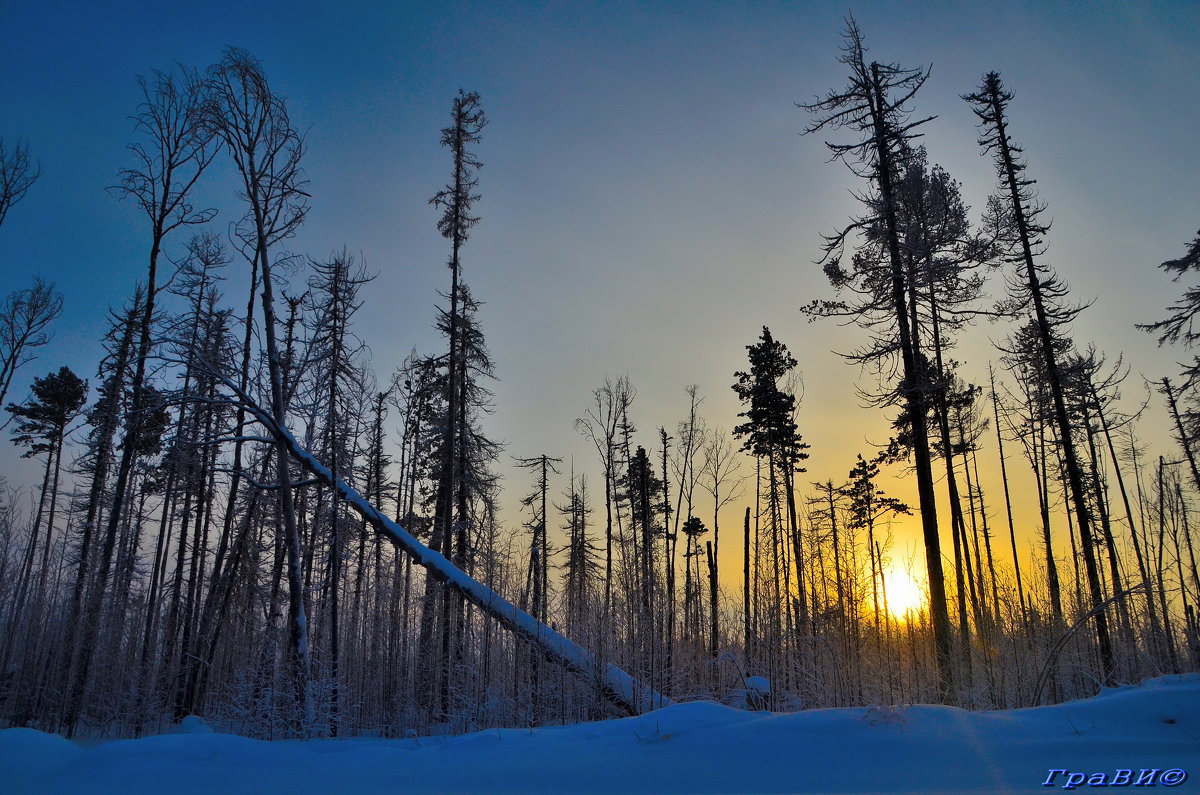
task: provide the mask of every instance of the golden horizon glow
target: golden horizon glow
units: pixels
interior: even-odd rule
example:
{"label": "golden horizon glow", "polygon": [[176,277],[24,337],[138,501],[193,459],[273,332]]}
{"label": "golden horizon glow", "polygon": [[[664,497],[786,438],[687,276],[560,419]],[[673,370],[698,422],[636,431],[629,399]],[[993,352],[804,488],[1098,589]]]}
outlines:
{"label": "golden horizon glow", "polygon": [[894,619],[905,620],[909,613],[916,614],[925,608],[927,601],[924,587],[905,570],[897,568],[889,568],[883,575],[884,585],[885,609]]}

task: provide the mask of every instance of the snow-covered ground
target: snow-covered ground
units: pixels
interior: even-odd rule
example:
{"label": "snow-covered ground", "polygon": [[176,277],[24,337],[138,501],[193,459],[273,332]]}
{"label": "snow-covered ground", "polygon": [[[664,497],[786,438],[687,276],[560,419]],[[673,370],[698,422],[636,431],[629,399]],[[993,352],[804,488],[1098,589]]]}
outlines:
{"label": "snow-covered ground", "polygon": [[491,730],[462,736],[396,740],[363,739],[267,742],[211,732],[199,721],[185,725],[180,733],[82,746],[53,735],[26,729],[0,730],[0,793],[290,793],[509,792],[519,793],[802,792],[1042,792],[1100,784],[1133,785],[1149,776],[1158,788],[1175,783],[1181,792],[1200,790],[1200,674],[1158,678],[1136,687],[1108,690],[1093,699],[1054,706],[1002,712],[974,713],[942,706],[847,708],[780,714],[741,711],[706,702],[678,704],[636,718],[533,730]]}

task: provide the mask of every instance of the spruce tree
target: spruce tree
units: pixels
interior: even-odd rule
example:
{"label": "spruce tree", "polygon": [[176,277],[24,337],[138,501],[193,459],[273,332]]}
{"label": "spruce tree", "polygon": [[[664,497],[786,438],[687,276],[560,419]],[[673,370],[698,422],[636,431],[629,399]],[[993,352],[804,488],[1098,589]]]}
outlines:
{"label": "spruce tree", "polygon": [[[473,205],[481,197],[474,192],[479,185],[474,171],[483,166],[469,147],[481,141],[481,133],[487,122],[477,93],[460,90],[452,105],[450,126],[442,130],[441,144],[451,150],[453,161],[451,181],[430,199],[429,203],[443,210],[436,227],[442,236],[451,241],[451,252],[447,263],[451,271],[451,286],[449,291],[447,377],[445,381],[446,409],[432,547],[457,564],[465,561],[467,538],[464,511],[466,500],[462,493],[465,462],[462,397],[465,365],[460,348],[461,249],[479,218],[472,215]],[[443,663],[437,711],[444,716],[448,710],[451,633],[461,617],[462,600],[451,601],[443,590],[440,628]],[[428,606],[437,586],[427,579],[426,602]],[[455,519],[456,508],[459,514],[457,526]]]}

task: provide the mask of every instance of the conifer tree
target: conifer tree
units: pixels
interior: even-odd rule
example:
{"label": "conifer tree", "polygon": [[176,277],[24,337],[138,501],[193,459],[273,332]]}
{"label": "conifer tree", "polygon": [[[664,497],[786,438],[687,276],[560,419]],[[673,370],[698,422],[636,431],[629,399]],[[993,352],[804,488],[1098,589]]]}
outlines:
{"label": "conifer tree", "polygon": [[[429,202],[443,211],[436,225],[442,236],[451,241],[451,252],[447,264],[451,271],[451,285],[449,293],[447,375],[445,380],[446,408],[431,547],[456,563],[462,563],[466,555],[467,528],[465,524],[462,475],[465,465],[462,394],[465,388],[460,338],[461,262],[460,253],[479,217],[471,215],[474,203],[481,197],[475,193],[479,182],[474,172],[483,165],[469,147],[481,141],[481,133],[487,122],[477,93],[460,91],[451,108],[452,125],[442,130],[440,143],[451,150],[453,161],[451,180]],[[450,666],[449,652],[453,628],[461,616],[454,613],[448,593],[443,590],[440,628],[443,665]],[[449,670],[442,673],[438,711],[444,715],[448,707]],[[427,579],[425,604],[430,605],[437,585]],[[455,519],[456,508],[459,514],[457,526]]]}
{"label": "conifer tree", "polygon": [[[354,398],[364,392],[363,369],[356,361],[366,347],[355,338],[352,328],[353,317],[362,304],[358,291],[372,279],[345,249],[324,262],[313,262],[309,287],[315,320],[306,355],[315,368],[314,380],[320,385],[317,400],[324,408],[323,456],[335,478],[348,477],[352,471],[349,421],[354,417]],[[337,737],[340,705],[341,593],[344,548],[347,540],[342,528],[348,523],[337,495],[331,495],[332,503],[327,512],[329,548],[324,602],[328,611],[331,733]]]}
{"label": "conifer tree", "polygon": [[887,460],[895,450],[885,450],[868,461],[858,453],[854,467],[850,470],[848,482],[838,490],[847,499],[848,525],[849,529],[867,529],[867,540],[871,563],[872,593],[874,620],[877,628],[879,618],[882,614],[878,596],[883,572],[878,570],[874,549],[876,544],[875,531],[876,522],[889,515],[910,514],[908,506],[898,499],[887,495],[874,483],[880,472],[880,464]]}
{"label": "conifer tree", "polygon": [[[1168,316],[1156,322],[1137,325],[1140,329],[1158,335],[1158,343],[1181,343],[1187,348],[1193,347],[1200,339],[1200,329],[1197,329],[1195,320],[1200,311],[1200,286],[1193,285],[1186,288],[1178,301],[1167,308]],[[1162,262],[1159,267],[1172,276],[1174,281],[1178,281],[1188,274],[1200,271],[1200,231],[1189,244],[1183,256]],[[1192,363],[1186,367],[1183,374],[1186,383],[1193,387],[1200,383],[1200,356],[1194,356]],[[1195,430],[1189,430],[1189,437],[1196,438]]]}
{"label": "conifer tree", "polygon": [[457,461],[461,457],[460,408],[460,385],[463,367],[459,341],[460,329],[461,269],[460,250],[469,238],[470,231],[481,219],[471,215],[475,202],[482,197],[474,192],[478,186],[478,179],[473,172],[483,166],[469,147],[481,141],[481,133],[487,122],[477,92],[465,93],[461,89],[451,108],[452,126],[442,129],[441,144],[451,149],[453,160],[452,180],[431,199],[430,203],[442,209],[442,215],[437,224],[439,232],[451,242],[451,252],[448,262],[452,274],[449,294],[447,377],[445,386],[447,408],[442,468],[435,524],[434,548],[449,553],[454,543],[455,476],[458,471]]}
{"label": "conifer tree", "polygon": [[1009,260],[1018,265],[1019,303],[1031,308],[1049,387],[1083,556],[1090,598],[1095,615],[1102,679],[1107,682],[1113,674],[1113,653],[1094,546],[1092,519],[1088,509],[1080,460],[1072,434],[1072,427],[1067,408],[1060,358],[1056,355],[1054,329],[1067,323],[1080,309],[1062,306],[1067,289],[1049,268],[1035,259],[1044,248],[1043,238],[1049,227],[1038,219],[1046,207],[1037,201],[1032,180],[1027,177],[1021,148],[1012,143],[1008,130],[1008,106],[1014,96],[1005,90],[997,72],[990,72],[984,76],[982,85],[976,92],[965,96],[979,119],[982,132],[979,143],[985,152],[992,155],[1004,198],[994,206],[1004,209],[999,224],[1008,232]]}
{"label": "conifer tree", "polygon": [[34,379],[29,400],[21,404],[11,404],[5,408],[17,421],[13,435],[13,444],[30,448],[21,455],[25,458],[42,455],[46,457],[38,511],[31,534],[23,575],[28,582],[32,566],[33,552],[38,548],[38,536],[44,507],[48,514],[46,525],[46,540],[42,547],[43,556],[41,576],[46,576],[55,514],[62,450],[67,427],[79,413],[85,403],[87,394],[87,383],[65,366],[43,377]]}
{"label": "conifer tree", "polygon": [[[5,408],[16,420],[12,443],[28,448],[21,457],[45,456],[45,463],[37,508],[18,576],[15,598],[9,617],[0,665],[7,671],[19,635],[25,638],[23,660],[27,663],[31,662],[30,652],[38,643],[43,632],[36,622],[45,620],[41,612],[50,570],[50,559],[62,464],[62,453],[68,426],[78,415],[86,401],[87,383],[65,366],[56,371],[34,380],[29,399],[22,404],[11,404]],[[44,672],[23,664],[17,669],[25,680],[42,678]],[[24,613],[31,591],[36,609],[30,623]],[[40,549],[40,565],[34,566]],[[42,538],[43,518],[45,530]]]}
{"label": "conifer tree", "polygon": [[[799,464],[808,458],[809,445],[803,442],[794,419],[796,396],[781,384],[798,364],[785,345],[773,338],[769,329],[764,325],[759,343],[747,346],[750,370],[734,372],[737,381],[732,387],[746,409],[738,415],[746,420],[732,430],[733,435],[743,440],[742,449],[759,460],[767,472],[766,489],[771,552],[774,569],[770,577],[777,590],[783,583],[790,583],[790,573],[781,562],[787,554],[787,547],[791,547],[798,585],[803,582],[802,553],[794,501],[794,474],[805,471]],[[789,624],[804,625],[808,617],[807,599],[804,588],[800,587],[795,601],[798,615],[788,608],[785,615]],[[789,593],[784,604],[791,605],[793,601]],[[784,627],[774,627],[781,634]]]}
{"label": "conifer tree", "polygon": [[589,500],[586,477],[582,475],[577,477],[572,473],[564,504],[556,506],[564,521],[563,528],[567,534],[566,558],[563,565],[563,585],[567,632],[575,636],[587,628],[590,611],[595,605],[595,580],[600,568],[598,547],[594,544],[589,534],[589,519],[592,509]]}
{"label": "conifer tree", "polygon": [[[930,119],[912,120],[908,103],[928,78],[928,71],[866,60],[866,51],[858,25],[850,17],[845,34],[844,54],[839,60],[851,70],[850,81],[846,88],[799,107],[821,115],[804,132],[848,128],[860,134],[858,143],[826,143],[835,158],[843,161],[858,175],[868,181],[877,195],[867,216],[853,221],[847,228],[827,239],[823,261],[831,278],[840,279],[840,259],[849,234],[872,224],[882,223],[887,252],[886,267],[880,274],[882,288],[852,312],[875,336],[875,347],[893,372],[897,353],[900,359],[900,377],[895,394],[911,418],[914,455],[940,687],[944,699],[949,699],[955,690],[951,665],[951,632],[946,601],[927,422],[928,374],[919,340],[915,335],[908,309],[909,290],[899,239],[897,186],[906,159],[912,155],[911,140],[917,136],[916,128]],[[834,305],[835,312],[847,310],[846,305]]]}

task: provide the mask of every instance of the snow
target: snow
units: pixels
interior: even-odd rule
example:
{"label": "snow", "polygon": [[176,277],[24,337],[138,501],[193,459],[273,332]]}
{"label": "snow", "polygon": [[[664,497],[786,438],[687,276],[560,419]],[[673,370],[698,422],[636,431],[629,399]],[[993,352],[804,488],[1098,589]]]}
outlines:
{"label": "snow", "polygon": [[749,690],[763,696],[769,695],[771,691],[771,687],[770,680],[766,677],[756,675],[748,677],[745,681],[746,687]]}
{"label": "snow", "polygon": [[177,732],[134,740],[107,741],[86,748],[59,737],[27,729],[0,730],[0,791],[8,793],[153,793],[502,792],[525,793],[598,792],[1047,792],[1103,774],[1107,782],[1127,769],[1131,785],[1143,771],[1184,769],[1191,777],[1184,791],[1200,782],[1200,673],[1154,679],[1139,686],[1108,690],[1093,699],[1034,709],[977,713],[939,705],[828,709],[785,714],[741,711],[709,702],[680,703],[633,718],[549,728],[492,730],[461,736],[395,740],[357,739],[265,742],[209,731],[203,721],[188,717]]}

